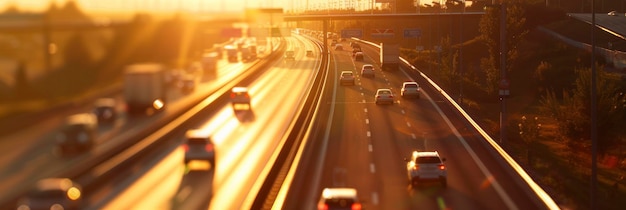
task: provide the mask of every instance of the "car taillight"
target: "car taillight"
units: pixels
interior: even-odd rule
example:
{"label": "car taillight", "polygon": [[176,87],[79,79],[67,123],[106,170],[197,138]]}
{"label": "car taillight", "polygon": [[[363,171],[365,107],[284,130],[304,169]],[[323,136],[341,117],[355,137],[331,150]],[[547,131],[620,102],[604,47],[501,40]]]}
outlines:
{"label": "car taillight", "polygon": [[318,210],[328,210],[328,205],[326,204],[318,204]]}
{"label": "car taillight", "polygon": [[413,166],[414,171],[415,170],[418,170],[419,168],[419,164],[418,166],[417,164]]}
{"label": "car taillight", "polygon": [[440,170],[445,170],[445,165],[441,164],[438,166]]}
{"label": "car taillight", "polygon": [[183,148],[185,152],[189,151],[189,145],[185,144],[183,144]]}
{"label": "car taillight", "polygon": [[230,97],[233,98],[236,96],[234,93],[231,93]]}
{"label": "car taillight", "polygon": [[209,151],[213,151],[214,148],[212,144],[208,144],[205,146],[205,150],[211,152]]}
{"label": "car taillight", "polygon": [[362,208],[361,204],[359,203],[353,203],[351,207],[352,210],[361,210]]}

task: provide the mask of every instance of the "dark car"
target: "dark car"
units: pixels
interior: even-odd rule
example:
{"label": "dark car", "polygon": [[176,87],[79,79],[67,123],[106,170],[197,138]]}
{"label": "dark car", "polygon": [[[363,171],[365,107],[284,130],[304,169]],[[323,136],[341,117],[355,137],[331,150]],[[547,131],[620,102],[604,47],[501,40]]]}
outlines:
{"label": "dark car", "polygon": [[62,156],[63,155],[87,152],[93,146],[97,136],[98,126],[97,117],[91,113],[82,113],[70,116],[67,118],[65,123],[59,132],[56,137],[58,148]]}
{"label": "dark car", "polygon": [[34,188],[23,198],[21,198],[18,202],[17,210],[49,210],[56,209],[71,210],[80,209],[83,195],[81,186],[69,179],[65,178],[49,178],[38,181]]}
{"label": "dark car", "polygon": [[215,167],[215,156],[214,145],[211,139],[210,135],[201,130],[192,129],[187,131],[186,135],[186,139],[183,145],[185,151],[184,162],[186,164],[193,160],[208,161],[211,165],[211,167]]}
{"label": "dark car", "polygon": [[96,115],[98,122],[103,123],[111,123],[115,121],[117,117],[116,104],[116,103],[115,99],[111,98],[99,98],[101,99],[97,99],[94,105],[93,113]]}

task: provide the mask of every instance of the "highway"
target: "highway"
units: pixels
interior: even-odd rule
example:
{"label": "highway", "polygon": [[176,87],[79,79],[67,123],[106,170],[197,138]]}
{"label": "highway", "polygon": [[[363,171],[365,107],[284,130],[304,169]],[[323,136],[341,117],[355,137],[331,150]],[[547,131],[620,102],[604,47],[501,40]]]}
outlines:
{"label": "highway", "polygon": [[[300,106],[320,64],[319,49],[310,41],[295,36],[287,38],[287,49],[292,49],[296,52],[294,61],[279,59],[255,81],[248,85],[252,101],[251,109],[237,106],[235,111],[229,102],[220,104],[215,112],[202,117],[201,122],[188,129],[201,129],[212,134],[212,138],[216,146],[216,167],[211,166],[203,162],[192,162],[186,166],[182,163],[184,154],[179,144],[184,140],[184,132],[178,133],[167,148],[136,164],[135,170],[123,175],[111,185],[104,187],[87,198],[89,208],[100,209],[249,209],[251,204],[271,165],[276,152],[281,148],[284,135]],[[306,48],[316,52],[312,57],[305,56]]]}
{"label": "highway", "polygon": [[[55,150],[56,142],[55,138],[66,116],[76,113],[91,112],[93,106],[88,103],[84,105],[76,105],[73,109],[59,112],[40,121],[35,122],[30,126],[8,135],[0,137],[0,151],[3,155],[0,159],[0,163],[4,166],[0,171],[0,191],[9,193],[3,193],[0,201],[5,201],[15,195],[26,190],[39,179],[56,176],[64,171],[69,170],[83,160],[96,156],[122,143],[124,136],[130,136],[158,120],[170,115],[210,92],[222,86],[250,67],[254,63],[228,63],[224,58],[217,63],[219,67],[216,75],[205,77],[199,84],[194,92],[189,94],[184,94],[178,89],[173,87],[168,90],[168,107],[165,111],[152,116],[138,117],[129,117],[124,114],[124,103],[121,91],[117,91],[108,96],[116,99],[118,112],[121,116],[111,125],[100,125],[96,144],[92,150],[86,153],[75,156],[61,157]],[[270,50],[260,53],[261,58],[266,56]]]}
{"label": "highway", "polygon": [[[378,60],[378,49],[367,45],[364,49],[366,56],[364,62],[354,62],[350,55],[351,49],[332,52],[331,64],[334,68],[329,74],[336,79],[328,79],[327,84],[333,89],[328,91],[322,116],[327,118],[313,139],[309,139],[310,145],[308,162],[301,163],[302,169],[295,176],[291,190],[285,201],[284,209],[315,209],[324,187],[351,187],[356,188],[365,209],[541,209],[546,208],[535,202],[535,198],[526,194],[529,188],[516,184],[520,179],[507,173],[508,169],[502,167],[502,160],[496,157],[481,137],[456,115],[437,93],[427,86],[425,81],[406,69],[381,72]],[[441,156],[447,159],[445,163],[448,171],[448,188],[442,188],[437,184],[424,186],[414,189],[409,186],[404,158],[410,156],[412,150],[429,151],[438,151]],[[358,74],[363,63],[375,64],[377,70],[374,78],[357,77],[355,86],[338,86],[339,71],[351,70]],[[402,81],[415,80],[424,88],[421,99],[403,99],[399,97]],[[374,95],[377,88],[391,88],[397,99],[393,105],[375,105]]]}

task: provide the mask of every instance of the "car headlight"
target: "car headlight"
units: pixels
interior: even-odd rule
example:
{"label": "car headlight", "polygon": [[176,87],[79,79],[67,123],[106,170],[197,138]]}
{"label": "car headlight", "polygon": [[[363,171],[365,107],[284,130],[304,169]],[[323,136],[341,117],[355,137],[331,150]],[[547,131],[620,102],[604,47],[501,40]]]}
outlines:
{"label": "car headlight", "polygon": [[85,132],[80,132],[78,135],[77,140],[78,138],[78,142],[83,143],[87,143],[89,140],[89,135]]}

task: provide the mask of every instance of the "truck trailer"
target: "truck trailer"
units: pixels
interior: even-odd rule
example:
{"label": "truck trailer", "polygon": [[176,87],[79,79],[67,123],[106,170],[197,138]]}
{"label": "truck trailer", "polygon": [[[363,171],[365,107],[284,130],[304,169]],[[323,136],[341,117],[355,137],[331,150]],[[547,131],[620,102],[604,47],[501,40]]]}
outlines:
{"label": "truck trailer", "polygon": [[131,114],[147,114],[164,109],[166,102],[166,92],[164,78],[165,67],[155,63],[141,63],[139,64],[133,64],[126,67],[124,79],[124,96],[128,113]]}
{"label": "truck trailer", "polygon": [[399,44],[381,43],[380,46],[381,46],[380,51],[380,57],[381,69],[384,70],[390,70],[388,71],[396,70],[399,68],[400,62],[400,53]]}

